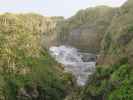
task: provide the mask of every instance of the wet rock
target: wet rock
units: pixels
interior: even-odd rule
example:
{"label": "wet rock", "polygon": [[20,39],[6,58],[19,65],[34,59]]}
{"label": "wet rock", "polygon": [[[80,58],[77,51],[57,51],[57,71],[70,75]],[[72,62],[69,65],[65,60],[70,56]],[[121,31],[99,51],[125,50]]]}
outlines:
{"label": "wet rock", "polygon": [[66,72],[70,72],[71,73],[76,77],[77,83],[77,84],[81,86],[85,85],[87,80],[88,80],[88,76],[92,74],[95,70],[95,66],[96,56],[94,54],[86,53],[79,52],[78,49],[68,46],[63,46],[65,45],[57,47],[52,47],[50,48],[50,52],[51,56],[55,58],[57,62],[62,64],[63,66],[64,64],[64,69]]}

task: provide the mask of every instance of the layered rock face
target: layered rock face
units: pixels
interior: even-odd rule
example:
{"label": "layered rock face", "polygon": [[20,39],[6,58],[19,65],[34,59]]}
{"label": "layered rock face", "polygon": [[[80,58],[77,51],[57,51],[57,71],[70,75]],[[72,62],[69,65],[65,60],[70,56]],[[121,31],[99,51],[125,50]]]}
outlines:
{"label": "layered rock face", "polygon": [[100,44],[104,34],[106,31],[113,17],[116,12],[115,9],[108,7],[104,6],[100,6],[100,7],[93,8],[89,8],[84,10],[80,10],[76,15],[66,20],[57,26],[57,28],[58,40],[60,44],[64,44],[71,45],[84,51],[95,53],[98,53],[100,49]]}
{"label": "layered rock face", "polygon": [[98,58],[96,71],[94,75],[92,75],[92,79],[88,80],[88,84],[82,90],[76,94],[71,96],[69,100],[74,100],[72,99],[79,100],[124,100],[124,99],[128,100],[132,100],[133,98],[132,92],[133,92],[132,86],[133,78],[132,79],[133,73],[133,26],[133,2],[132,0],[128,0],[125,4],[118,8],[116,8],[116,12],[112,19],[111,21],[110,19],[110,24],[107,28],[103,37],[101,41],[101,49]]}

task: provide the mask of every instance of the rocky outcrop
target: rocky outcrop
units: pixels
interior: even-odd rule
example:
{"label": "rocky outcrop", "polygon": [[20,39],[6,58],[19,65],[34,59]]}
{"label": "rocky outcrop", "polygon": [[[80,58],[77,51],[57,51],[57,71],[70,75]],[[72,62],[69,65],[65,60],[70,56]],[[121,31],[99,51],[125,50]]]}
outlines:
{"label": "rocky outcrop", "polygon": [[58,35],[58,40],[60,44],[64,44],[71,45],[84,51],[95,53],[98,53],[100,49],[100,44],[105,32],[110,24],[111,21],[116,12],[115,9],[109,7],[101,6],[99,7],[93,8],[89,8],[84,10],[80,10],[76,15],[66,20],[59,25],[58,26],[58,31],[57,29]]}
{"label": "rocky outcrop", "polygon": [[133,98],[133,94],[132,96],[133,91],[132,87],[133,77],[132,79],[133,73],[133,2],[132,0],[128,0],[124,5],[119,8],[115,8],[116,10],[116,12],[113,17],[111,21],[110,19],[110,24],[107,28],[103,36],[101,43],[101,49],[99,54],[97,58],[97,63],[96,72],[89,78],[88,83],[88,84],[79,91],[74,94],[67,99],[70,100],[122,100],[126,99],[127,100],[132,100]]}

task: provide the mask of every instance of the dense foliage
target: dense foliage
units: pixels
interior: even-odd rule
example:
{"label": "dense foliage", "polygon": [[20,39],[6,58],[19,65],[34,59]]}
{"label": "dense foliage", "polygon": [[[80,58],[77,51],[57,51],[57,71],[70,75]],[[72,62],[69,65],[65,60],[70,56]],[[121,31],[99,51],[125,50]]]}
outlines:
{"label": "dense foliage", "polygon": [[[0,15],[0,100],[65,100],[85,100],[133,100],[133,60],[133,0],[128,0],[122,7],[116,8],[112,8],[103,6],[101,7],[91,8],[79,11],[76,15],[66,20],[60,17],[44,17],[39,15],[33,14],[21,14],[17,15],[8,13]],[[72,45],[82,50],[86,50],[89,52],[98,53],[97,66],[96,71],[93,75],[89,77],[88,82],[84,87],[80,87],[75,89],[74,82],[71,74],[67,74],[63,72],[63,67],[55,62],[49,55],[47,49],[51,44],[67,44]]]}
{"label": "dense foliage", "polygon": [[[55,26],[51,27],[53,26],[47,26],[48,23],[50,25],[49,19],[51,22],[53,19],[47,18],[34,14],[21,15],[17,15],[6,13],[8,14],[0,15],[0,100],[54,100],[62,100],[65,96],[70,90],[71,88],[72,80],[71,75],[68,75],[64,73],[59,64],[56,63],[49,55],[47,50],[43,49],[44,46],[45,48],[45,42],[42,46],[42,37],[45,31],[47,34],[51,32]],[[50,22],[53,25],[54,23]]]}
{"label": "dense foliage", "polygon": [[103,39],[101,43],[101,48],[100,53],[98,57],[97,64],[96,72],[88,79],[88,82],[85,87],[82,88],[72,96],[71,96],[69,100],[132,100],[133,98],[133,85],[132,87],[133,81],[133,77],[132,79],[133,73],[133,18],[133,2],[132,0],[128,0],[122,7],[118,8],[116,8],[116,12],[111,21],[110,24],[106,30],[104,35],[102,39]]}

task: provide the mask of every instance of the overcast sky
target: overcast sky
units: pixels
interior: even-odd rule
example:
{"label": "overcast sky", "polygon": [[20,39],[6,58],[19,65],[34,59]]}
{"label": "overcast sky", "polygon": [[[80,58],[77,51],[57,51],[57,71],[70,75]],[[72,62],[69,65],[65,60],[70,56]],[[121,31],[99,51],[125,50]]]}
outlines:
{"label": "overcast sky", "polygon": [[123,4],[126,0],[0,0],[0,11],[1,13],[6,12],[15,12],[20,13],[24,12],[22,13],[29,12],[34,12],[45,15],[46,16],[60,16],[69,17],[76,13],[78,10],[94,6],[101,5],[115,6],[119,6]]}

